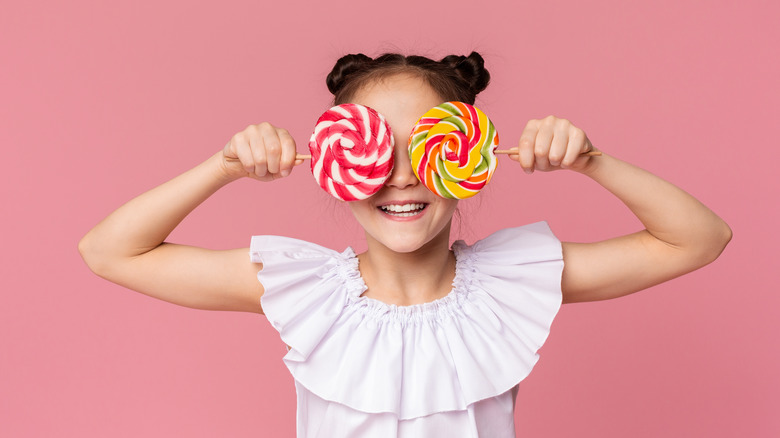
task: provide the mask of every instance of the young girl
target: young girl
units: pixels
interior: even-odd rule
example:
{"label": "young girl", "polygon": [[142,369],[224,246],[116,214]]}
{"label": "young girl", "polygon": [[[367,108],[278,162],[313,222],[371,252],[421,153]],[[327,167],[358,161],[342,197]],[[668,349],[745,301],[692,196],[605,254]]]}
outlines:
{"label": "young girl", "polygon": [[244,176],[267,182],[288,176],[298,163],[295,142],[286,130],[263,122],[236,134],[223,149],[198,166],[128,202],[103,220],[81,240],[79,250],[92,271],[108,280],[159,299],[194,308],[264,313],[290,349],[284,359],[295,380],[298,403],[297,428],[299,437],[514,437],[513,409],[519,382],[529,374],[561,303],[610,299],[627,295],[694,270],[716,259],[732,236],[729,227],[704,205],[672,184],[608,155],[584,156],[594,148],[583,131],[564,119],[551,117],[527,122],[516,154],[510,156],[526,172],[567,169],[593,179],[627,205],[646,229],[596,243],[560,243],[543,222],[500,231],[470,246],[458,241],[449,248],[450,225],[458,201],[438,197],[416,179],[406,148],[409,132],[424,112],[448,100],[472,103],[490,80],[479,53],[466,56],[449,56],[438,62],[422,57],[391,54],[372,59],[362,54],[341,57],[326,80],[336,104],[355,103],[372,108],[385,117],[395,137],[395,166],[379,193],[348,204],[366,234],[368,250],[356,256],[350,248],[340,253],[298,239],[264,236],[252,237],[250,248],[216,251],[169,243],[164,240],[186,215],[221,187]]}

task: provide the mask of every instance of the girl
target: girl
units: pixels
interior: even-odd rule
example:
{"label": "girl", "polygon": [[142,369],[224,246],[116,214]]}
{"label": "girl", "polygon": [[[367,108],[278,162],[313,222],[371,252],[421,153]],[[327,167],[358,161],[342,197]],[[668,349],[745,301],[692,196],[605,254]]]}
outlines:
{"label": "girl", "polygon": [[422,113],[448,100],[471,103],[490,81],[480,54],[447,57],[438,62],[423,57],[389,54],[373,59],[361,54],[341,57],[326,80],[336,103],[360,103],[385,116],[395,137],[395,167],[380,191],[366,199],[347,203],[366,234],[368,251],[356,256],[350,248],[341,253],[291,238],[254,236],[249,249],[216,251],[164,242],[167,236],[187,214],[221,187],[244,176],[266,182],[288,176],[298,163],[295,143],[287,131],[264,122],[236,134],[223,149],[198,166],[128,202],[103,220],[81,240],[79,250],[92,271],[108,280],[159,299],[194,308],[264,313],[290,349],[284,359],[294,378],[298,397],[298,437],[394,436],[514,437],[513,411],[517,385],[529,373],[561,303],[610,299],[629,294],[697,269],[716,259],[732,236],[729,227],[708,208],[678,188],[645,171],[605,154],[593,157],[582,154],[595,149],[583,131],[569,121],[551,116],[527,122],[516,154],[510,156],[526,172],[567,169],[593,179],[627,205],[646,229],[596,243],[560,243],[543,222],[500,231],[470,246],[458,241],[449,248],[450,225],[458,201],[437,197],[415,178],[406,149],[407,136]]}

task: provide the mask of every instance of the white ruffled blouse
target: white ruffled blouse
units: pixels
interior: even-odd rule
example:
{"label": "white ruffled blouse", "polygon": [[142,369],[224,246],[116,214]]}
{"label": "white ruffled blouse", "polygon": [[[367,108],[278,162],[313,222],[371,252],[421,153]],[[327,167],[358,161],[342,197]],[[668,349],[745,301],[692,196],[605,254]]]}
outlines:
{"label": "white ruffled blouse", "polygon": [[459,240],[453,244],[457,269],[450,294],[428,303],[400,307],[360,295],[367,289],[358,269],[358,260],[351,247],[340,253],[309,242],[276,236],[254,236],[251,241],[251,261],[264,264],[257,276],[265,290],[261,302],[265,315],[289,348],[283,360],[294,378],[297,395],[297,437],[311,437],[388,437],[515,437],[513,412],[518,383],[528,375],[538,359],[537,352],[548,336],[550,326],[561,304],[561,275],[563,266],[561,245],[544,221],[520,227],[501,230],[470,246]]}

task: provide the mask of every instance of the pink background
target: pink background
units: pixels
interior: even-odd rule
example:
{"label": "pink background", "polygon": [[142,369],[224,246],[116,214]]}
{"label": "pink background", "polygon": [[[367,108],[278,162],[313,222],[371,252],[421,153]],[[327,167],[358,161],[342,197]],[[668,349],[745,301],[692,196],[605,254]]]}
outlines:
{"label": "pink background", "polygon": [[[519,436],[780,437],[780,350],[778,346],[778,171],[779,64],[778,2],[651,1],[504,1],[483,9],[470,2],[281,2],[219,1],[209,8],[186,1],[72,1],[64,2],[5,2],[0,17],[0,139],[3,149],[0,339],[0,437],[293,436],[295,413],[293,381],[280,361],[285,349],[262,315],[195,311],[156,301],[111,284],[91,274],[76,253],[77,240],[96,222],[131,197],[204,160],[250,123],[268,121],[290,129],[303,151],[315,119],[331,102],[323,80],[339,55],[362,51],[374,56],[388,49],[440,56],[477,50],[484,54],[494,82],[476,103],[495,120],[504,146],[515,144],[527,119],[556,114],[583,128],[598,147],[673,181],[719,213],[734,228],[735,238],[719,260],[695,273],[629,297],[609,302],[564,306],[535,370],[521,386],[516,416]],[[304,167],[287,180],[271,184],[241,180],[217,194],[187,219],[171,239],[216,248],[247,246],[251,234],[278,234],[307,239],[338,249],[365,246],[361,233],[346,209],[319,190]],[[547,219],[562,240],[590,241],[636,230],[639,224],[622,205],[588,179],[564,172],[527,176],[504,157],[491,187],[463,207],[465,219],[458,236],[470,241],[503,227]]]}

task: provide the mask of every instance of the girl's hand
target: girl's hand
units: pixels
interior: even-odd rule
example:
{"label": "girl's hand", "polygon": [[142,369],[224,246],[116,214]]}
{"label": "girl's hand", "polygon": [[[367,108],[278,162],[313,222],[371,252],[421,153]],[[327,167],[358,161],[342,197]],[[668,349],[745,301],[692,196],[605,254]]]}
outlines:
{"label": "girl's hand", "polygon": [[584,132],[565,119],[549,116],[540,120],[533,119],[528,122],[520,138],[518,153],[509,155],[510,158],[520,163],[525,172],[531,173],[535,170],[545,171],[556,170],[561,168],[582,171],[586,168],[592,157],[580,155],[595,149]]}
{"label": "girl's hand", "polygon": [[228,144],[224,147],[222,155],[222,166],[226,175],[231,178],[249,177],[263,181],[269,181],[288,176],[295,165],[301,164],[304,160],[296,160],[296,146],[294,140],[287,130],[276,127],[267,122],[251,125],[244,130],[234,135]]}

